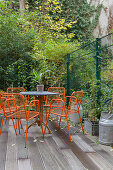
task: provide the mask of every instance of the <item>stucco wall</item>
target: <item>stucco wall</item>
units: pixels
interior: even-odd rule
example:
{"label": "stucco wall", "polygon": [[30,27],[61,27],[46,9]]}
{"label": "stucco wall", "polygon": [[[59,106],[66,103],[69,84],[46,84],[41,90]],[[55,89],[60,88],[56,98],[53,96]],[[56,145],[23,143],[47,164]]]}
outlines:
{"label": "stucco wall", "polygon": [[110,33],[113,28],[113,0],[87,0],[89,4],[90,3],[92,5],[93,5],[97,6],[99,4],[103,4],[103,7],[100,14],[99,21],[98,25],[94,31],[94,33],[93,33],[96,38],[99,37],[103,36],[109,33]]}

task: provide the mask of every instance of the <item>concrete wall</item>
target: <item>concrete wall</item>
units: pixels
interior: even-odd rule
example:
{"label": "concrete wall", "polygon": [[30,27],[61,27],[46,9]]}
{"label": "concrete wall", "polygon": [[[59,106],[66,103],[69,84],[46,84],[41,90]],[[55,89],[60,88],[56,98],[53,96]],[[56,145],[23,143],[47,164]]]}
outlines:
{"label": "concrete wall", "polygon": [[93,33],[95,37],[95,38],[104,36],[105,35],[109,33],[110,33],[113,28],[113,0],[87,0],[89,4],[90,3],[91,5],[95,5],[97,8],[98,4],[103,4],[103,7],[100,14],[99,21],[98,25],[94,31],[94,33]]}

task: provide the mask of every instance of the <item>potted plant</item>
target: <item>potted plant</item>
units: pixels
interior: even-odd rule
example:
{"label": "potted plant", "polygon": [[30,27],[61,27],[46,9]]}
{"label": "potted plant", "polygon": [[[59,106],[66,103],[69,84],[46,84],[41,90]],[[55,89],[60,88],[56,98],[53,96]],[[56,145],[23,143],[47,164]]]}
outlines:
{"label": "potted plant", "polygon": [[40,85],[37,85],[37,91],[43,91],[44,89],[44,85],[42,83],[42,76],[43,74],[39,72],[38,72],[34,69],[33,68],[33,73],[35,77],[35,81]]}

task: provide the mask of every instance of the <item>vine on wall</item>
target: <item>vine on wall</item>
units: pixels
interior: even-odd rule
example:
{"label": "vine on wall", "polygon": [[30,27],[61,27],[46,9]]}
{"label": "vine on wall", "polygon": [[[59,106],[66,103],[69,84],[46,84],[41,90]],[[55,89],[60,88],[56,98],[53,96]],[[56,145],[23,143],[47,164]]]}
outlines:
{"label": "vine on wall", "polygon": [[[101,4],[96,7],[87,2],[87,0],[76,0],[78,1],[72,0],[46,0],[44,4],[42,5],[45,5],[44,10],[44,12],[48,13],[55,21],[60,22],[62,18],[62,20],[68,25],[65,25],[66,29],[61,29],[60,31],[64,33],[68,36],[72,37],[72,39],[79,39],[84,40],[93,38],[93,31],[96,27],[98,24],[100,14],[102,7],[102,5]],[[41,3],[37,3],[40,4],[41,6]]]}

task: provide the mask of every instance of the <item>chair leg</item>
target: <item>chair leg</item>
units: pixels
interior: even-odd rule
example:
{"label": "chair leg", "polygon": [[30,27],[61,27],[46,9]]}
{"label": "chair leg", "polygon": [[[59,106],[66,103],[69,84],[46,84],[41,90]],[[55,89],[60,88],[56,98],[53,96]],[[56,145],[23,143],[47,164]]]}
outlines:
{"label": "chair leg", "polygon": [[19,122],[20,120],[21,129],[23,129],[23,127],[20,119]]}
{"label": "chair leg", "polygon": [[47,107],[45,106],[46,118],[47,121]]}
{"label": "chair leg", "polygon": [[16,113],[15,115],[15,124],[17,130],[17,124]]}
{"label": "chair leg", "polygon": [[5,122],[6,125],[7,120],[7,116]]}
{"label": "chair leg", "polygon": [[40,121],[40,123],[42,131],[43,139],[44,137],[43,129],[42,122],[41,115],[39,115]]}
{"label": "chair leg", "polygon": [[84,135],[84,130],[83,125],[81,119],[80,113],[78,112],[79,117],[82,129]]}
{"label": "chair leg", "polygon": [[20,120],[18,118],[18,125],[19,135],[20,133],[20,125],[19,124]]}
{"label": "chair leg", "polygon": [[72,141],[71,137],[69,124],[68,119],[66,114],[66,118],[68,129],[70,141]]}
{"label": "chair leg", "polygon": [[49,112],[48,115],[46,122],[45,127],[43,134],[43,138],[44,137],[47,126],[47,125],[49,118]]}
{"label": "chair leg", "polygon": [[58,117],[57,115],[56,124],[57,129],[58,127]]}
{"label": "chair leg", "polygon": [[16,136],[17,134],[16,129],[13,118],[12,119],[13,125],[15,132]]}
{"label": "chair leg", "polygon": [[4,116],[3,114],[2,121],[0,131],[0,136],[1,134],[1,133],[3,125],[4,120]]}
{"label": "chair leg", "polygon": [[59,126],[60,128],[61,118],[60,116],[59,124],[58,128]]}
{"label": "chair leg", "polygon": [[26,130],[25,143],[25,147],[26,149],[27,139],[28,127],[28,119],[27,122],[26,126]]}

